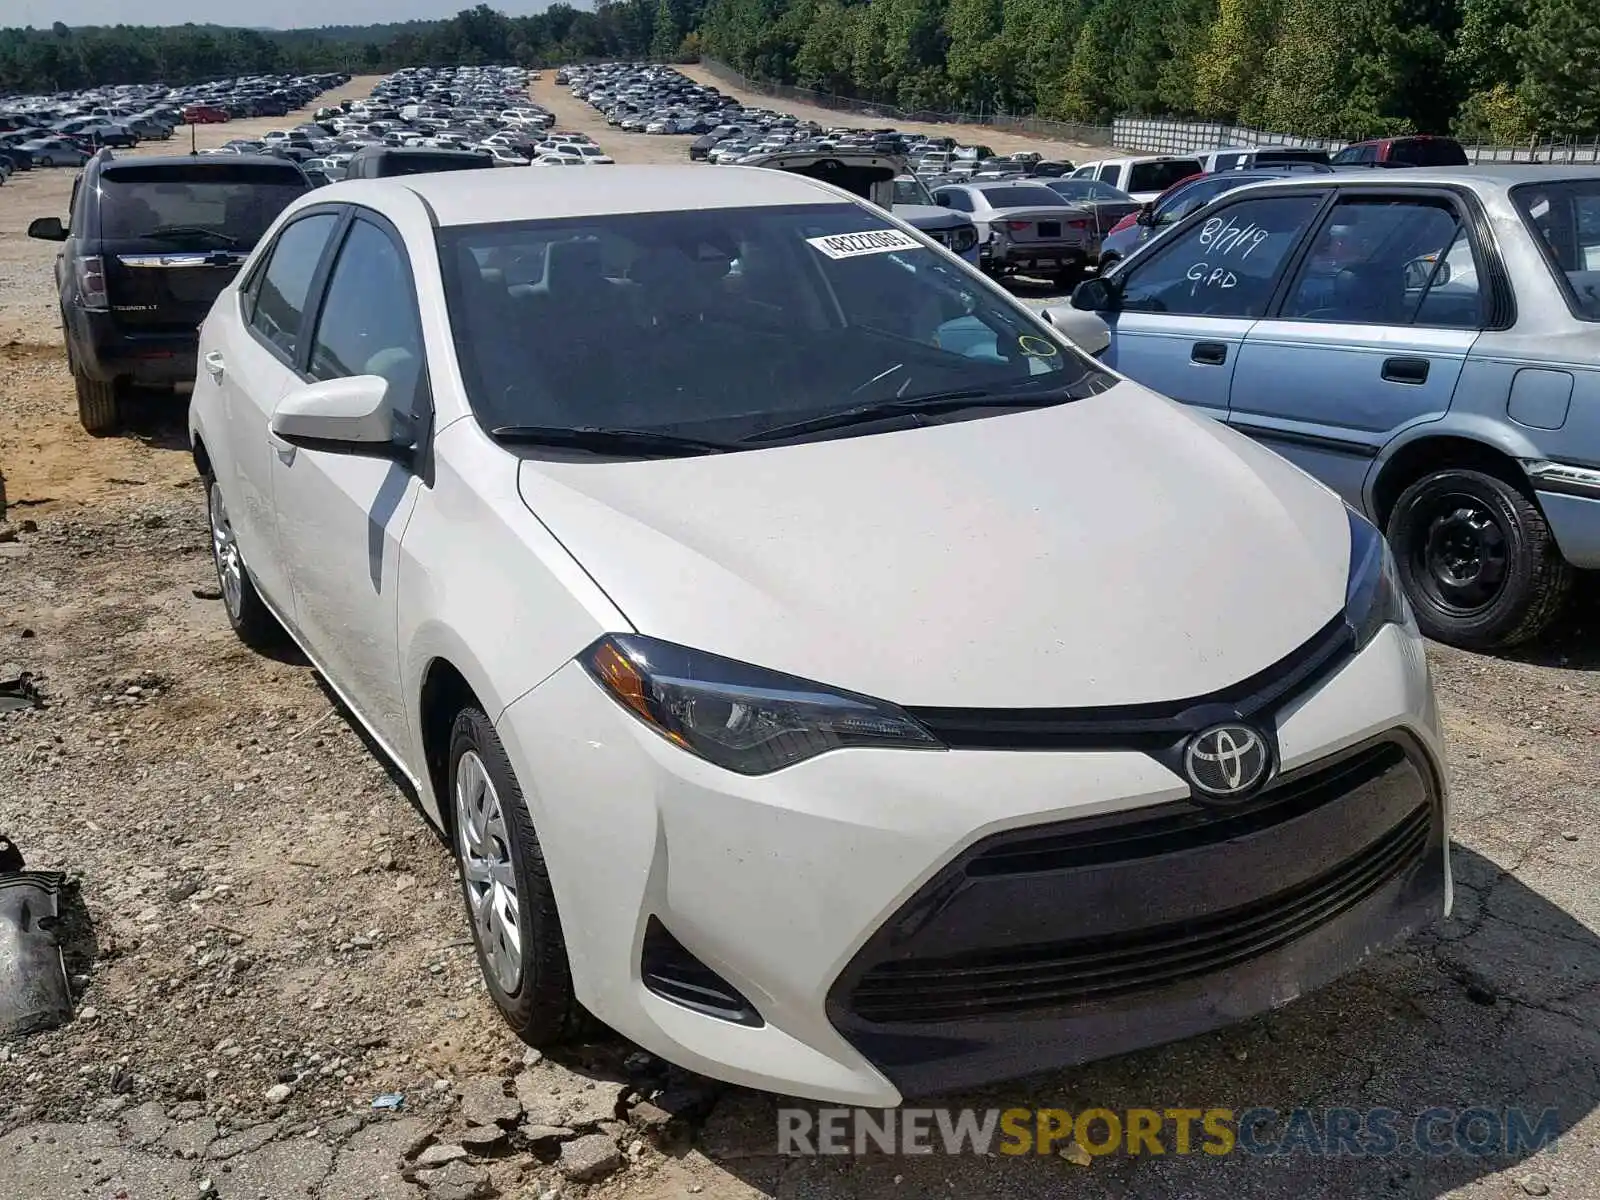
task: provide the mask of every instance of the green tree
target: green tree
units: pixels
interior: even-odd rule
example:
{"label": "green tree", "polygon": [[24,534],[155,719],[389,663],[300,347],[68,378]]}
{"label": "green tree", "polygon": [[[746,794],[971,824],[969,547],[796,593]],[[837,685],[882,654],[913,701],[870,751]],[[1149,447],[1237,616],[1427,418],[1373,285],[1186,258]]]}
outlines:
{"label": "green tree", "polygon": [[1588,136],[1600,132],[1600,25],[1592,0],[1537,0],[1522,46],[1523,98],[1531,115],[1542,131],[1559,134]]}
{"label": "green tree", "polygon": [[658,0],[649,51],[651,59],[666,61],[675,57],[682,41],[683,33],[678,25],[676,15],[669,0]]}
{"label": "green tree", "polygon": [[1194,108],[1200,115],[1218,119],[1234,119],[1257,87],[1266,52],[1271,44],[1280,0],[1220,0],[1217,15],[1209,33],[1204,54],[1199,58],[1194,79]]}

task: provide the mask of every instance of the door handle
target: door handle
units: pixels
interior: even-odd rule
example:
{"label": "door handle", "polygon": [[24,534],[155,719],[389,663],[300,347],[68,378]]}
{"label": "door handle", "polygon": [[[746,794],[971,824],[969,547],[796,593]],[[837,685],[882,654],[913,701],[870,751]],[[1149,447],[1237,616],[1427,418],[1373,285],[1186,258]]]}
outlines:
{"label": "door handle", "polygon": [[1205,365],[1224,365],[1227,357],[1227,347],[1225,343],[1211,342],[1200,342],[1194,344],[1191,354],[1191,361]]}
{"label": "door handle", "polygon": [[1395,357],[1384,360],[1381,375],[1383,380],[1402,384],[1419,385],[1425,383],[1429,375],[1430,363],[1428,359],[1405,357]]}
{"label": "door handle", "polygon": [[225,373],[225,361],[220,352],[210,351],[204,357],[204,363],[206,371],[216,380],[220,380]]}

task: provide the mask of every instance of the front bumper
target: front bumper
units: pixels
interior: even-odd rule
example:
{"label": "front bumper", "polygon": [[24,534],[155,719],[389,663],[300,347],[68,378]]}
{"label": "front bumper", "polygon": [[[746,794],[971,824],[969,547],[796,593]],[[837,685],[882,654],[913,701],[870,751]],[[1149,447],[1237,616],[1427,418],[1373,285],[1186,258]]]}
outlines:
{"label": "front bumper", "polygon": [[[1448,909],[1447,824],[1437,720],[1420,639],[1391,626],[1339,672],[1276,719],[1284,778],[1371,743],[1403,747],[1398,775],[1329,793],[1325,804],[1259,831],[1248,844],[1203,844],[1108,870],[974,875],[969,865],[996,846],[1047,835],[1071,849],[1084,830],[1172,813],[1188,790],[1168,769],[1140,751],[838,750],[765,777],[739,777],[686,754],[646,729],[571,663],[506,710],[496,723],[523,785],[557,896],[579,999],[607,1024],[673,1062],[735,1083],[834,1102],[884,1107],[913,1094],[1017,1075],[1160,1043],[1286,1004]],[[1214,955],[1183,978],[1149,976],[1110,996],[1060,996],[1046,1009],[902,1011],[862,983],[956,959],[958,970],[982,972],[1001,958],[1103,952],[1106,937],[1159,953],[1172,920],[1197,921],[1236,936],[1264,916],[1286,937],[1251,942],[1234,962]],[[760,1021],[741,1023],[678,1003],[647,982],[641,957],[662,928],[718,982],[749,1002]],[[1334,887],[1344,904],[1327,912],[1299,901],[1286,917],[1273,906],[1310,888]],[[1353,885],[1363,866],[1376,885]]]}

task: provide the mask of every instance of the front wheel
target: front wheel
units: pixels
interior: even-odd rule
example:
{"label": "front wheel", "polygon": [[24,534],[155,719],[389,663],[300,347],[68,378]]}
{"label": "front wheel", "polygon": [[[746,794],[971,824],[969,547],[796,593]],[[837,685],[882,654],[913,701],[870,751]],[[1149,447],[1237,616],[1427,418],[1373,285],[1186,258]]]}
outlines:
{"label": "front wheel", "polygon": [[1508,646],[1536,637],[1559,614],[1571,584],[1572,570],[1561,555],[1544,516],[1532,498],[1509,481],[1481,471],[1456,468],[1434,472],[1411,485],[1401,495],[1389,518],[1387,531],[1399,572],[1423,633],[1444,643],[1477,650]]}
{"label": "front wheel", "polygon": [[586,1017],[575,996],[562,929],[543,854],[509,758],[488,716],[478,708],[467,707],[458,714],[451,729],[449,768],[451,830],[467,914],[481,970],[489,992],[505,1020],[523,1040],[540,1047],[566,1041],[581,1032]]}

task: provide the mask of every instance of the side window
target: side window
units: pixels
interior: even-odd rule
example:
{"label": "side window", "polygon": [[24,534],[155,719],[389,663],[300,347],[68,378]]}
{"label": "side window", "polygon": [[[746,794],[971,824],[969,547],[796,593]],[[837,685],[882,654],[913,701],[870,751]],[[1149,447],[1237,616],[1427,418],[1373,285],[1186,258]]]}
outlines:
{"label": "side window", "polygon": [[1348,147],[1334,154],[1330,160],[1330,165],[1347,165],[1358,162],[1360,147]]}
{"label": "side window", "polygon": [[1116,185],[1120,175],[1121,167],[1116,164],[1108,164],[1100,168],[1098,175],[1100,181]]}
{"label": "side window", "polygon": [[334,213],[319,213],[288,224],[280,234],[265,264],[253,282],[253,301],[249,305],[249,324],[261,337],[291,359],[295,356],[299,331],[311,283],[327,241],[338,219]]}
{"label": "side window", "polygon": [[413,282],[400,250],[386,232],[370,222],[358,219],[351,225],[332,270],[312,342],[308,369],[313,379],[324,380],[359,375],[378,375],[388,380],[390,403],[404,417],[424,410],[418,404],[424,364],[424,350]]}
{"label": "side window", "polygon": [[1363,164],[1369,164],[1379,162],[1379,146],[1375,144],[1370,144],[1361,147],[1354,161]]}
{"label": "side window", "polygon": [[1323,201],[1318,194],[1243,200],[1159,243],[1151,255],[1124,273],[1120,307],[1127,311],[1247,318],[1263,316],[1281,270]]}
{"label": "side window", "polygon": [[1216,157],[1212,170],[1217,171],[1233,170],[1239,166],[1245,156],[1241,154],[1223,154]]}
{"label": "side window", "polygon": [[966,193],[956,189],[951,189],[938,194],[947,201],[949,207],[955,210],[969,213],[973,211],[973,205]]}
{"label": "side window", "polygon": [[1072,173],[1071,178],[1094,178],[1097,169],[1095,164],[1089,164],[1077,169]]}
{"label": "side window", "polygon": [[1317,235],[1281,314],[1285,319],[1394,325],[1421,324],[1452,327],[1477,327],[1480,317],[1478,277],[1469,240],[1452,206],[1442,198],[1388,198],[1342,200]]}

